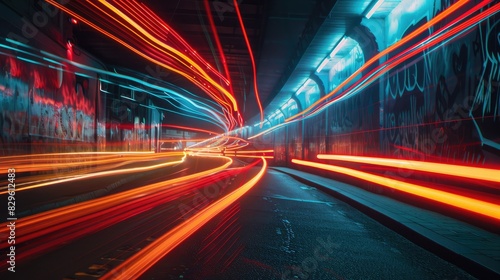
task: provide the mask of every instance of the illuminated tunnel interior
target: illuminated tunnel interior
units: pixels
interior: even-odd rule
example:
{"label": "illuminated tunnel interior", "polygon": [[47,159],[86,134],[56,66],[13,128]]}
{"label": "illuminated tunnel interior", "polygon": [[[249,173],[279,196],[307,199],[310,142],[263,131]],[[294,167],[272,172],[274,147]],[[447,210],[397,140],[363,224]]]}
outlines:
{"label": "illuminated tunnel interior", "polygon": [[0,0],[0,279],[441,279],[500,279],[500,2],[491,0],[178,0],[164,1],[142,0]]}

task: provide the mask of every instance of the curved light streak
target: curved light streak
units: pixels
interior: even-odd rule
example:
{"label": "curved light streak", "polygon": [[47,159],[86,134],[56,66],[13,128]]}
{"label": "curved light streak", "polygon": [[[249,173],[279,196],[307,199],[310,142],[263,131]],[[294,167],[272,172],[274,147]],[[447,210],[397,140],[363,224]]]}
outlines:
{"label": "curved light streak", "polygon": [[190,51],[193,56],[206,66],[206,68],[223,80],[226,85],[230,85],[230,81],[219,72],[215,69],[194,50],[180,35],[171,28],[157,15],[143,3],[139,3],[138,7],[142,8],[148,15],[144,18],[147,19],[149,15],[153,19],[155,19],[158,24],[163,27],[167,32],[175,37],[175,39],[179,41],[182,45],[184,47]]}
{"label": "curved light streak", "polygon": [[[52,0],[47,1],[70,15],[78,19],[124,46],[140,56],[171,71],[184,77],[201,88],[213,98],[223,105],[226,106],[230,105],[213,93],[209,85],[204,85],[202,81],[193,76],[175,68],[166,63],[155,58],[150,55],[140,51],[136,48],[119,38],[106,31],[78,14]],[[224,94],[227,98],[233,102],[233,109],[237,112],[237,107],[236,102],[229,93],[212,79],[204,71],[200,74],[211,84],[217,89]],[[181,55],[183,59],[188,58],[188,57],[177,51],[176,54]],[[133,26],[138,25],[134,21]],[[112,5],[107,4],[110,9]],[[153,37],[150,33],[149,36]],[[117,13],[121,15],[119,11]],[[193,62],[191,59],[189,62]],[[232,117],[229,114],[228,117]]]}
{"label": "curved light streak", "polygon": [[[113,84],[125,87],[122,82],[128,81],[146,87],[142,88],[130,85],[131,88],[168,101],[168,95],[174,95],[184,101],[186,106],[179,109],[189,114],[183,114],[176,111],[169,110],[161,107],[153,106],[155,108],[194,118],[198,118],[193,115],[200,115],[199,119],[206,122],[210,122],[218,126],[224,131],[229,130],[230,122],[224,117],[225,107],[220,107],[223,113],[220,114],[218,109],[213,108],[210,104],[221,105],[210,100],[195,96],[191,93],[174,85],[147,76],[143,74],[133,73],[127,75],[121,74],[115,71],[108,71],[75,62],[44,51],[39,51],[43,55],[36,54],[31,51],[38,51],[33,48],[7,38],[6,40],[11,43],[16,45],[26,47],[29,51],[2,44],[0,44],[0,48],[4,48],[14,51],[23,53],[44,62],[43,66],[53,68],[52,64],[47,64],[47,62],[60,65],[69,64],[81,69],[98,73],[107,77],[115,77],[120,79],[120,82],[104,81],[109,84]],[[5,55],[16,58],[15,55],[5,53]],[[64,68],[63,71],[70,73],[75,73]],[[190,109],[192,105],[200,110]],[[144,79],[141,79],[131,76],[133,74]],[[155,93],[155,90],[164,93],[162,94]],[[130,72],[130,70],[126,70],[120,69],[123,71]],[[175,91],[184,92],[180,94]],[[151,80],[155,83],[147,82]],[[207,112],[205,115],[201,112]],[[184,95],[189,95],[189,98]]]}
{"label": "curved light streak", "polygon": [[117,266],[104,275],[101,279],[114,279],[117,274],[122,278],[127,279],[137,279],[156,263],[202,227],[213,218],[235,202],[248,192],[252,187],[256,185],[263,176],[267,168],[267,161],[261,157],[263,163],[262,167],[258,174],[234,191],[213,203],[157,239],[139,251],[134,255]]}
{"label": "curved light streak", "polygon": [[[472,28],[483,20],[492,15],[500,10],[500,4],[498,4],[452,28],[456,24],[481,8],[486,4],[482,3],[475,6],[475,8],[469,10],[457,19],[437,31],[432,35],[409,48],[405,50],[401,53],[390,59],[380,66],[368,73],[367,77],[353,85],[342,93],[336,96],[331,100],[319,107],[313,108],[313,106],[309,107],[312,112],[306,115],[309,117],[314,116],[332,104],[348,98],[358,92],[370,85],[383,74],[401,65],[401,63],[420,53],[425,50],[433,47],[440,43],[443,44],[449,42],[449,41]],[[436,49],[431,49],[428,53],[433,51]],[[354,78],[352,75],[350,78]]]}
{"label": "curved light streak", "polygon": [[231,81],[230,73],[227,65],[225,55],[218,35],[216,26],[215,25],[211,11],[209,2],[208,0],[204,0],[204,4],[212,31],[215,40],[219,53],[221,61],[223,65],[224,69],[230,89],[230,93],[234,96],[234,93]]}
{"label": "curved light streak", "polygon": [[500,205],[472,198],[431,188],[394,179],[368,173],[349,168],[301,160],[296,159],[292,159],[292,163],[321,169],[344,174],[381,185],[390,188],[445,204],[492,218],[500,221]]}
{"label": "curved light streak", "polygon": [[[92,219],[91,215],[98,212],[137,198],[162,189],[171,187],[175,184],[183,183],[216,173],[226,169],[232,164],[233,160],[227,157],[223,157],[227,162],[218,167],[193,174],[152,184],[91,200],[63,207],[18,219],[18,223],[16,223],[17,234],[16,239],[16,243],[21,243],[32,239],[42,235],[46,235],[58,230],[59,226],[65,223],[74,221],[78,218],[85,217]],[[4,226],[0,229],[0,234],[8,233],[8,228]],[[0,248],[3,248],[9,244],[3,243]]]}
{"label": "curved light streak", "polygon": [[[460,21],[481,9],[492,1],[484,1],[462,14],[454,21],[448,24],[429,37],[423,40],[389,60],[367,74],[367,77],[350,86],[351,87],[336,96],[331,100],[318,106],[317,105],[336,94],[353,79],[374,62],[374,59],[378,59],[381,55],[385,55],[390,51],[418,35],[417,31],[423,31],[420,27],[403,39],[377,55],[366,63],[330,93],[317,101],[309,107],[301,112],[285,120],[285,122],[261,132],[249,138],[250,139],[266,134],[284,125],[290,124],[294,121],[298,121],[312,117],[318,114],[332,104],[347,98],[368,86],[383,74],[396,67],[406,59],[419,53],[424,50],[445,40],[450,40],[450,36],[458,36],[459,33],[470,28],[487,17],[498,12],[500,8],[500,3],[496,5],[455,27],[451,28]],[[446,12],[446,15],[459,8],[452,6],[454,10]],[[441,20],[443,17],[436,17],[435,19]],[[431,20],[430,22],[437,23]],[[454,5],[460,4],[458,2]]]}
{"label": "curved light streak", "polygon": [[[286,119],[285,122],[296,119],[308,112],[314,109],[315,106],[326,100],[338,92],[356,77],[369,67],[376,63],[379,59],[388,54],[392,51],[402,46],[411,40],[419,35],[423,32],[439,22],[466,4],[470,0],[459,0],[448,8],[403,38],[399,41],[392,45],[386,49],[380,52],[367,61],[364,65],[354,72],[350,77],[345,80],[332,91],[321,98],[315,102],[309,107],[295,115]],[[478,6],[483,7],[493,1],[491,0],[481,2]]]}
{"label": "curved light streak", "polygon": [[[146,37],[165,49],[177,55],[187,61],[189,65],[185,66],[192,66],[213,85],[223,92],[229,99],[233,104],[234,111],[238,111],[236,101],[233,96],[227,93],[227,91],[209,77],[207,73],[195,62],[181,52],[174,48],[173,48],[159,40],[154,36],[153,36],[146,30],[135,21],[119,9],[112,5],[108,2],[104,0],[99,0],[99,2],[103,4],[122,18],[136,29],[138,30],[140,34],[126,27],[128,29],[133,33],[139,37],[144,39],[142,40],[152,46],[159,49],[159,48],[151,44],[140,35],[141,34],[145,35]],[[192,54],[193,54],[207,66],[207,69],[211,69],[213,73],[216,73],[218,77],[228,82],[221,74],[216,71],[207,63],[183,40],[181,40],[184,46],[190,50]],[[142,22],[146,22],[149,18],[147,17],[140,18],[136,19]],[[127,11],[130,11],[135,6],[129,5]],[[117,1],[113,1],[117,4],[120,5],[121,2]],[[165,26],[166,24],[158,21],[161,25]],[[181,37],[179,36],[175,36],[178,41]],[[174,57],[177,60],[182,63],[182,61]],[[174,33],[172,29],[168,29],[173,33]]]}

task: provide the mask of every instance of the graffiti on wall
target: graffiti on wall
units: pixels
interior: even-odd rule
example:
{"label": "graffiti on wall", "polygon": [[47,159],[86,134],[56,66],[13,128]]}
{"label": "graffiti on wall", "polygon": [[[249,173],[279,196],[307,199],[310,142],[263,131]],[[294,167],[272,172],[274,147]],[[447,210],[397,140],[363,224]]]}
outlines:
{"label": "graffiti on wall", "polygon": [[[499,18],[491,18],[462,34],[459,38],[436,49],[425,51],[420,57],[407,62],[389,73],[385,89],[384,115],[385,125],[385,144],[388,152],[403,158],[431,159],[436,158],[465,163],[482,163],[485,159],[483,144],[487,141],[493,149],[498,149],[500,132],[498,128],[499,80],[498,59],[500,50],[499,39]],[[448,23],[445,21],[435,26],[427,34],[408,42],[405,47],[413,45],[432,32]],[[409,26],[401,36],[405,36],[429,20],[425,17],[418,22]],[[446,2],[439,1],[434,7],[434,16],[445,8]]]}
{"label": "graffiti on wall", "polygon": [[[424,82],[425,68],[425,62],[421,59],[410,61],[406,61],[402,63],[401,67],[389,71],[385,89],[385,97],[384,113],[385,127],[388,128],[385,135],[386,139],[391,145],[392,156],[406,158],[408,159],[418,155],[422,144],[425,140],[421,125],[424,121],[426,115],[424,107],[425,101],[430,98],[424,94],[425,88]],[[415,30],[420,26],[426,23],[428,19],[424,18],[410,25],[401,36],[403,37]],[[424,33],[403,45],[401,49],[406,49],[428,36],[428,31]],[[389,59],[393,56],[398,54],[391,54]]]}
{"label": "graffiti on wall", "polygon": [[10,55],[1,55],[0,60],[0,66],[2,70],[0,77],[0,102],[2,110],[0,116],[0,140],[2,144],[2,154],[22,153],[30,151],[35,153],[37,148],[42,146],[36,143],[57,143],[61,141],[78,142],[93,142],[95,135],[95,110],[92,100],[93,96],[89,96],[88,82],[77,83],[77,78],[74,73],[45,67],[23,61]]}

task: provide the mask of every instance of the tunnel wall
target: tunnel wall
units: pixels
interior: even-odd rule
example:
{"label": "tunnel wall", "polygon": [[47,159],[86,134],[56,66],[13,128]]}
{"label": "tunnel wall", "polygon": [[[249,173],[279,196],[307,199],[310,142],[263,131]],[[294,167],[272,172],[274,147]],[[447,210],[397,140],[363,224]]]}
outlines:
{"label": "tunnel wall", "polygon": [[[68,16],[44,1],[0,1],[0,156],[37,153],[104,151],[150,151],[158,148],[160,115],[157,109],[151,109],[152,102],[147,95],[128,91],[121,85],[128,81],[109,77],[106,67],[101,61],[80,48],[73,35],[74,24]],[[123,98],[124,94],[133,98]]]}
{"label": "tunnel wall", "polygon": [[[498,161],[500,139],[499,106],[500,98],[498,90],[498,55],[500,51],[498,38],[500,17],[496,15],[487,19],[481,24],[463,32],[458,39],[437,48],[430,48],[417,58],[403,63],[396,69],[388,72],[384,89],[383,112],[384,131],[381,141],[384,154],[395,157],[426,159],[467,164],[482,164],[490,161]],[[386,22],[388,42],[394,41],[405,36],[427,22],[446,8],[441,1],[421,11],[420,15],[415,11],[414,21],[408,22],[405,28],[399,20],[399,28],[393,28],[393,22],[405,17],[405,10],[393,11]],[[409,47],[455,19],[448,18],[404,45]]]}
{"label": "tunnel wall", "polygon": [[[1,55],[0,60],[0,65],[5,71],[0,78],[0,100],[2,111],[0,118],[1,137],[3,153],[55,152],[91,150],[93,146],[87,144],[95,142],[96,136],[95,122],[96,112],[95,100],[98,99],[95,79],[89,79],[70,73],[33,64],[11,56]],[[54,145],[45,145],[52,142]]]}
{"label": "tunnel wall", "polygon": [[0,77],[0,142],[0,155],[8,155],[34,153],[61,152],[92,151],[105,144],[104,132],[105,126],[105,100],[98,89],[98,77],[97,73],[78,68],[68,63],[55,61],[53,56],[94,67],[103,68],[100,62],[68,42],[71,37],[71,27],[67,17],[43,1],[33,1],[30,6],[20,1],[0,4],[2,11],[0,15],[0,36],[1,40],[0,67],[2,71]]}
{"label": "tunnel wall", "polygon": [[103,120],[97,114],[102,105],[97,89],[97,75],[64,63],[49,62],[50,56],[43,52],[88,65],[100,65],[96,60],[66,44],[69,32],[68,28],[61,24],[64,18],[56,11],[48,7],[46,3],[40,2],[29,5],[22,1],[9,3],[12,6],[1,6],[2,10],[0,34],[1,40],[0,66],[2,70],[0,78],[0,102],[1,106],[0,121],[1,142],[0,155],[35,153],[79,151],[92,151],[97,141],[102,141],[102,136],[96,135],[97,120]]}
{"label": "tunnel wall", "polygon": [[[253,140],[261,148],[273,148],[277,154],[274,161],[275,165],[295,166],[289,162],[292,158],[319,161],[316,157],[317,153],[375,156],[434,161],[450,163],[486,166],[500,163],[500,72],[499,68],[500,58],[500,17],[497,13],[478,24],[470,25],[460,31],[451,39],[426,49],[418,55],[403,61],[358,93],[347,99],[334,103],[317,115],[288,125]],[[438,15],[450,5],[447,1],[437,1],[428,5],[395,10],[385,20],[385,38],[380,38],[381,42],[394,43]],[[406,49],[454,20],[477,3],[470,3],[454,14],[426,30],[423,34],[406,43],[402,49]],[[391,53],[378,61],[381,65],[398,54]]]}

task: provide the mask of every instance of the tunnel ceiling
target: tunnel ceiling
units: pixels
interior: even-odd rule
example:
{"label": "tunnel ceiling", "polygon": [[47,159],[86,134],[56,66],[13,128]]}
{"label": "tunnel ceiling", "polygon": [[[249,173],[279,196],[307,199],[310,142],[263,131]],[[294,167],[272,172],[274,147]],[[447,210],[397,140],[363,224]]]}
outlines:
{"label": "tunnel ceiling", "polygon": [[[270,112],[289,99],[300,80],[304,80],[314,71],[318,61],[326,56],[339,38],[345,33],[347,28],[360,21],[362,12],[373,2],[369,0],[331,0],[315,1],[293,0],[240,0],[240,9],[253,51],[257,68],[258,89],[264,106]],[[254,97],[252,66],[239,23],[231,1],[210,0],[211,11],[226,57],[236,97],[244,117],[247,121],[258,114],[258,107]],[[218,60],[218,52],[211,31],[203,0],[178,0],[164,1],[146,0],[142,1],[159,15],[162,19],[170,25],[204,58],[212,65],[217,66]],[[207,97],[203,92],[182,78],[170,74],[147,61],[136,56],[129,51],[84,25],[79,23],[74,30],[75,42],[107,64],[130,68],[143,73],[160,76],[165,80],[176,84],[202,96]],[[387,0],[385,6],[390,6],[393,1]],[[384,6],[379,10],[384,12]]]}

